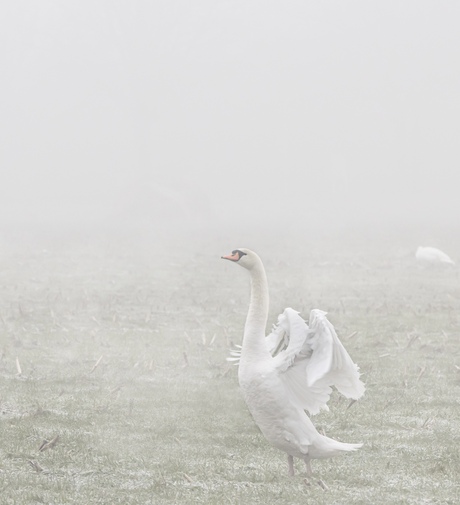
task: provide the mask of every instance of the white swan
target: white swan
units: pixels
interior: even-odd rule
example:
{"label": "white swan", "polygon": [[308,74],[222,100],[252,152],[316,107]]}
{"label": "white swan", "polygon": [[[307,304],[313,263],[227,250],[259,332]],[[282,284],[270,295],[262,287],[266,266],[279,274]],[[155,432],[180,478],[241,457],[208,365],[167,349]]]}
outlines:
{"label": "white swan", "polygon": [[245,326],[238,373],[239,382],[246,403],[256,423],[270,444],[288,454],[288,475],[294,475],[293,457],[298,457],[305,461],[308,475],[312,474],[309,460],[332,457],[346,451],[354,451],[363,444],[341,443],[318,433],[305,411],[314,414],[325,408],[334,385],[346,398],[358,399],[363,395],[365,388],[359,377],[358,369],[339,340],[331,323],[327,320],[325,311],[311,310],[309,327],[295,310],[288,308],[279,316],[278,323],[269,335],[265,337],[269,300],[267,279],[262,262],[257,254],[242,247],[223,257],[249,270],[251,281],[250,304]]}
{"label": "white swan", "polygon": [[455,265],[454,261],[445,253],[437,248],[431,247],[425,247],[419,246],[416,251],[415,256],[417,260],[422,261],[429,263],[445,263]]}

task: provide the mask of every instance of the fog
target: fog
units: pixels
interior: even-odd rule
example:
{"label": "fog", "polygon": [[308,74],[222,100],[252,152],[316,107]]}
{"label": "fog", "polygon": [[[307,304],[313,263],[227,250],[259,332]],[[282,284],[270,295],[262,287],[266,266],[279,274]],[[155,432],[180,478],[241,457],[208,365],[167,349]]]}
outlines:
{"label": "fog", "polygon": [[303,1],[269,2],[260,0],[136,1],[6,1],[1,8],[1,148],[0,229],[135,229],[147,234],[161,228],[174,235],[184,229],[219,229],[224,233],[238,227],[270,230],[356,227],[427,226],[428,230],[457,225],[460,212],[459,185],[460,85],[460,4],[455,1],[319,2]]}

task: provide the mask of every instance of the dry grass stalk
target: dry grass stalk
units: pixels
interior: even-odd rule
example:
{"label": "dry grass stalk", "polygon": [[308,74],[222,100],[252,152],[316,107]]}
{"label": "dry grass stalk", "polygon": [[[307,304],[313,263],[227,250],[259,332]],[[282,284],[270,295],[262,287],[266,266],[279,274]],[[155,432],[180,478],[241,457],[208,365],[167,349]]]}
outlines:
{"label": "dry grass stalk", "polygon": [[56,435],[54,438],[49,441],[45,439],[39,448],[39,452],[42,452],[49,449],[53,448],[57,443],[59,439],[59,435]]}
{"label": "dry grass stalk", "polygon": [[419,337],[418,335],[414,334],[410,335],[408,335],[409,340],[408,341],[407,346],[406,344],[406,349],[410,347]]}
{"label": "dry grass stalk", "polygon": [[101,355],[94,365],[90,372],[88,373],[90,374],[94,372],[95,370],[99,365],[103,357],[103,355]]}
{"label": "dry grass stalk", "polygon": [[349,340],[353,338],[353,337],[357,335],[358,331],[355,331],[353,332],[349,335],[347,336],[345,340]]}
{"label": "dry grass stalk", "polygon": [[425,428],[429,428],[433,421],[433,418],[429,417],[422,423],[421,427],[422,429]]}
{"label": "dry grass stalk", "polygon": [[382,408],[382,410],[386,410],[387,408],[395,403],[394,399],[391,399],[387,401]]}
{"label": "dry grass stalk", "polygon": [[417,377],[417,381],[421,380],[420,379],[424,374],[426,370],[426,367],[420,367],[420,371]]}
{"label": "dry grass stalk", "polygon": [[193,481],[191,477],[189,476],[184,472],[183,475],[186,480],[190,483],[193,483]]}
{"label": "dry grass stalk", "polygon": [[349,403],[347,407],[346,406],[346,410],[347,410],[358,401],[354,399],[352,399]]}
{"label": "dry grass stalk", "polygon": [[320,487],[325,491],[327,491],[329,489],[327,485],[326,485],[320,478],[317,482]]}
{"label": "dry grass stalk", "polygon": [[400,347],[400,345],[396,338],[395,339],[394,335],[390,335],[390,338],[395,342],[398,347]]}
{"label": "dry grass stalk", "polygon": [[22,370],[20,364],[19,359],[17,356],[15,362],[16,362],[17,374],[18,376],[22,375]]}
{"label": "dry grass stalk", "polygon": [[115,393],[119,393],[121,391],[122,385],[118,385],[110,389],[108,395],[107,395],[108,397],[114,395]]}
{"label": "dry grass stalk", "polygon": [[232,365],[229,365],[224,371],[221,376],[224,377],[228,376],[227,375],[230,371],[232,367]]}
{"label": "dry grass stalk", "polygon": [[31,460],[28,460],[28,462],[34,470],[38,473],[44,472],[43,471],[43,469],[38,463]]}
{"label": "dry grass stalk", "polygon": [[400,423],[394,423],[394,425],[399,427],[407,431],[409,431],[413,430],[413,428],[408,426],[406,426]]}

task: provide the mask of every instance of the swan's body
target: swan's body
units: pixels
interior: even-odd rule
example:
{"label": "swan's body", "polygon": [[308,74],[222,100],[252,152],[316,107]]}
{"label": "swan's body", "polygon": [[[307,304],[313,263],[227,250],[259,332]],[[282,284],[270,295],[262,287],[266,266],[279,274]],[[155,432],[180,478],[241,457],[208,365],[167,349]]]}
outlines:
{"label": "swan's body", "polygon": [[266,338],[265,330],[268,314],[268,286],[262,261],[255,253],[247,249],[240,249],[223,258],[236,262],[250,271],[251,280],[251,297],[239,362],[238,379],[245,401],[256,423],[270,444],[288,454],[289,474],[293,474],[293,456],[305,460],[310,473],[310,460],[326,458],[357,449],[362,445],[341,443],[318,433],[305,411],[315,415],[321,409],[326,409],[333,385],[348,398],[358,399],[364,392],[364,385],[359,379],[359,371],[340,342],[331,323],[327,320],[325,312],[314,310],[310,313],[310,328],[295,310],[287,308],[279,317],[278,324]]}
{"label": "swan's body", "polygon": [[425,247],[419,246],[416,251],[415,256],[417,260],[429,263],[444,263],[453,265],[455,264],[452,260],[447,254],[440,250],[436,248],[432,247]]}

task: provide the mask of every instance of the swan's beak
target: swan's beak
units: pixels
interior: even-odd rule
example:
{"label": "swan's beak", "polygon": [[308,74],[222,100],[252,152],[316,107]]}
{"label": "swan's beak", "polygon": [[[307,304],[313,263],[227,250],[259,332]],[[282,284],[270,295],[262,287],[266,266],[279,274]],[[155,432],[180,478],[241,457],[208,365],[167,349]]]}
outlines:
{"label": "swan's beak", "polygon": [[221,256],[221,259],[225,259],[236,262],[239,261],[240,257],[238,253],[235,253],[233,254]]}

